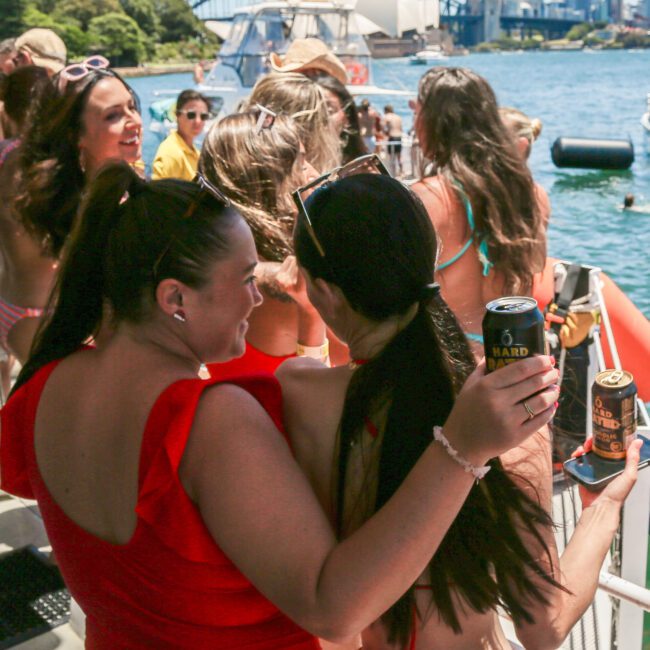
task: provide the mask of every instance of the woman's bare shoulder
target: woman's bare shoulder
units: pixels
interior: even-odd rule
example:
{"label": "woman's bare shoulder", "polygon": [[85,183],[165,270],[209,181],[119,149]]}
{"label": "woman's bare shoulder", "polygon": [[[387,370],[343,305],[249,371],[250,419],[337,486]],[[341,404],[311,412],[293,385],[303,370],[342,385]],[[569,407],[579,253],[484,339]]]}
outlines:
{"label": "woman's bare shoulder", "polygon": [[313,441],[323,436],[328,438],[331,431],[336,431],[350,377],[350,371],[345,367],[328,368],[316,360],[307,358],[296,358],[284,362],[275,373],[282,389],[284,421],[288,431],[294,443],[299,442],[298,438],[304,439],[309,438]]}
{"label": "woman's bare shoulder", "polygon": [[453,223],[454,203],[455,200],[453,191],[448,182],[444,177],[438,175],[424,178],[412,186],[413,191],[417,194],[424,204],[436,230],[444,229],[446,224]]}
{"label": "woman's bare shoulder", "polygon": [[446,188],[446,181],[440,176],[436,175],[422,178],[410,186],[413,191],[424,201],[442,197]]}
{"label": "woman's bare shoulder", "polygon": [[328,405],[332,400],[337,401],[341,394],[345,393],[349,379],[349,371],[344,367],[331,368],[314,359],[303,357],[297,357],[285,361],[276,371],[276,377],[281,384],[285,411],[295,406],[301,412],[312,409],[316,411],[327,409]]}

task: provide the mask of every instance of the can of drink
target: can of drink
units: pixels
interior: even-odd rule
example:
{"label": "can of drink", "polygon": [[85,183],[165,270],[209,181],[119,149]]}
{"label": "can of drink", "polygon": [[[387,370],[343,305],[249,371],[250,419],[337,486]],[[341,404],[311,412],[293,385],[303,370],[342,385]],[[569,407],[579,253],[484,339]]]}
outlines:
{"label": "can of drink", "polygon": [[487,372],[491,372],[510,363],[539,354],[546,354],[546,350],[544,330],[544,317],[538,308],[536,300],[530,297],[512,296],[499,298],[487,304],[484,318],[482,323]]}
{"label": "can of drink", "polygon": [[623,370],[606,370],[597,374],[592,389],[593,452],[601,458],[612,460],[620,460],[626,458],[626,451],[636,434],[637,418],[637,389],[631,373]]}

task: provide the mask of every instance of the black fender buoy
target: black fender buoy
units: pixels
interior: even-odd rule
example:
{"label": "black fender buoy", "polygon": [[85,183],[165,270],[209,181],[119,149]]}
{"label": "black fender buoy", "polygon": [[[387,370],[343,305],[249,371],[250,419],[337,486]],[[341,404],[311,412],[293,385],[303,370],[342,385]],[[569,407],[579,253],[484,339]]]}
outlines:
{"label": "black fender buoy", "polygon": [[634,147],[630,140],[560,137],[555,140],[551,148],[552,162],[558,167],[584,168],[593,169],[618,170],[628,169],[634,161]]}

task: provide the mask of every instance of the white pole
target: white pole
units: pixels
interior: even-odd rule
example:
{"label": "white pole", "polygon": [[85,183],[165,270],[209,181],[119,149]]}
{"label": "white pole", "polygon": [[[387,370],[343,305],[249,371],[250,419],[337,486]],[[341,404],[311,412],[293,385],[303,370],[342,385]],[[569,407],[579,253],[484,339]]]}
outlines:
{"label": "white pole", "polygon": [[[636,585],[645,585],[648,547],[648,523],[650,516],[650,471],[646,470],[639,471],[637,483],[627,499],[623,510],[621,564],[621,578]],[[619,612],[617,650],[638,650],[643,647],[643,610],[636,604],[621,599]],[[648,435],[648,429],[644,427],[638,432]]]}
{"label": "white pole", "polygon": [[607,308],[602,291],[601,283],[598,280],[595,284],[595,289],[600,306],[602,322],[609,345],[615,369],[621,370],[622,368],[612,330]]}
{"label": "white pole", "polygon": [[650,612],[650,590],[639,586],[607,572],[601,571],[599,578],[598,588],[614,597]]}

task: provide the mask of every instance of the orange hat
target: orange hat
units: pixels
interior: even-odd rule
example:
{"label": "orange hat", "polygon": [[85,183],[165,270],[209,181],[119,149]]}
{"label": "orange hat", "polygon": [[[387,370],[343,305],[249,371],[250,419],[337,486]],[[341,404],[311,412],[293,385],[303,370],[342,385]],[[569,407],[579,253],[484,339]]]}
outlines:
{"label": "orange hat", "polygon": [[347,73],[345,67],[338,57],[334,54],[324,42],[316,38],[308,38],[306,39],[297,39],[292,42],[283,58],[278,53],[271,53],[270,58],[271,67],[278,72],[301,72],[310,69],[320,70],[332,76],[343,84],[347,84]]}

